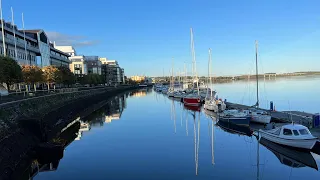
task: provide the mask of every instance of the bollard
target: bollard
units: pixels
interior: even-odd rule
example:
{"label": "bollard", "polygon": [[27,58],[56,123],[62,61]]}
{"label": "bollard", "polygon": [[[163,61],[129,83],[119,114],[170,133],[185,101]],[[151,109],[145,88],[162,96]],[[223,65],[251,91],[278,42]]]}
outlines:
{"label": "bollard", "polygon": [[270,101],[270,111],[273,111],[274,109],[273,101]]}

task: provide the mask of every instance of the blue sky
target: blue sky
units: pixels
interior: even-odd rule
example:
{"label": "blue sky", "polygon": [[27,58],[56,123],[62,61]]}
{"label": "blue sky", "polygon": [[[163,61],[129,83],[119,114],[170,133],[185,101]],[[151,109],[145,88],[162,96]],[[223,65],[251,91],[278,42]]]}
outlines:
{"label": "blue sky", "polygon": [[191,72],[190,31],[191,26],[194,30],[196,56],[199,75],[207,75],[208,48],[212,48],[213,66],[213,72],[217,75],[226,75],[247,74],[254,70],[254,41],[259,40],[259,63],[261,72],[284,72],[312,70],[320,70],[320,0],[301,1],[295,0],[267,0],[263,1],[251,0],[221,0],[217,1],[211,0],[93,0],[89,1],[67,0],[44,1],[40,0],[27,1],[23,0],[2,0],[5,20],[10,20],[11,16],[10,7],[14,8],[16,24],[21,27],[21,13],[24,12],[25,18],[25,25],[27,29],[44,29],[50,36],[52,40],[56,40],[58,44],[66,44],[70,43],[76,46],[78,54],[91,55],[97,55],[111,59],[116,59],[125,70],[127,75],[143,74],[153,76],[157,75],[168,74],[173,56],[175,71],[183,70],[183,64],[187,62],[188,71]]}

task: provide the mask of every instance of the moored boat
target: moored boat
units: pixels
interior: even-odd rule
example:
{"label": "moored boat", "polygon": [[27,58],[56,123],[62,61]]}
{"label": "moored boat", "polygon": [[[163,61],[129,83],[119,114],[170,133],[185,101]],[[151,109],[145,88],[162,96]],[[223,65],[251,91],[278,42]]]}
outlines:
{"label": "moored boat", "polygon": [[311,150],[315,144],[318,140],[318,138],[314,137],[310,132],[308,128],[302,125],[291,123],[293,124],[286,125],[269,130],[261,130],[260,128],[259,132],[260,138],[264,138],[272,142],[279,144],[296,148]]}
{"label": "moored boat", "polygon": [[251,116],[249,116],[247,110],[225,110],[224,112],[219,114],[219,120],[238,125],[245,126],[249,126],[251,118]]}
{"label": "moored boat", "polygon": [[195,94],[190,94],[186,95],[183,99],[183,103],[188,106],[201,106],[201,99],[199,95]]}

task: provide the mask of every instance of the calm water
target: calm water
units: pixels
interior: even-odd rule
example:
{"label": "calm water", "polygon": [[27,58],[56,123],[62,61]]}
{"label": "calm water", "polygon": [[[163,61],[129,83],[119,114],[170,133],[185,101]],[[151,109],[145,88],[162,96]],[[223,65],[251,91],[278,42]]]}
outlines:
{"label": "calm water", "polygon": [[[195,111],[184,108],[180,102],[171,100],[161,94],[145,90],[134,92],[117,96],[104,107],[81,121],[83,126],[79,131],[78,136],[65,150],[64,156],[56,170],[37,173],[34,179],[38,180],[83,179],[92,179],[96,180],[109,179],[247,179],[320,179],[320,174],[316,168],[320,161],[320,156],[313,153],[302,153],[269,143],[265,145],[258,143],[255,137],[229,133],[220,126],[216,125],[215,119],[206,114],[203,110]],[[316,99],[319,95],[319,86],[320,78],[303,80],[297,79],[270,81],[265,83],[269,98],[275,102],[279,109],[288,109],[288,99],[292,109],[296,109],[314,112],[318,111]],[[249,87],[250,83],[244,82],[240,83],[215,85],[215,89],[220,92],[220,96],[234,101],[250,103],[254,101],[254,94],[251,100],[248,96],[243,98],[244,90]]]}

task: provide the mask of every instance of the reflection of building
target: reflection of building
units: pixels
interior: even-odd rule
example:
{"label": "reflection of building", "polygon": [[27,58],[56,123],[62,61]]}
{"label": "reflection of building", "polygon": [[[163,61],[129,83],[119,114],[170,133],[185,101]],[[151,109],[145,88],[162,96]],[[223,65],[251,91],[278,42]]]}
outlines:
{"label": "reflection of building", "polygon": [[80,121],[81,122],[79,132],[78,130],[77,138],[76,136],[75,140],[80,140],[82,136],[83,132],[88,131],[90,131],[91,127],[91,125],[89,123]]}
{"label": "reflection of building", "polygon": [[108,123],[112,122],[112,120],[119,120],[123,111],[126,106],[126,96],[124,95],[120,95],[122,96],[117,96],[110,100],[105,108],[105,122]]}
{"label": "reflection of building", "polygon": [[133,91],[132,96],[136,97],[139,97],[146,96],[147,92],[145,91],[136,91],[138,92],[134,92]]}

